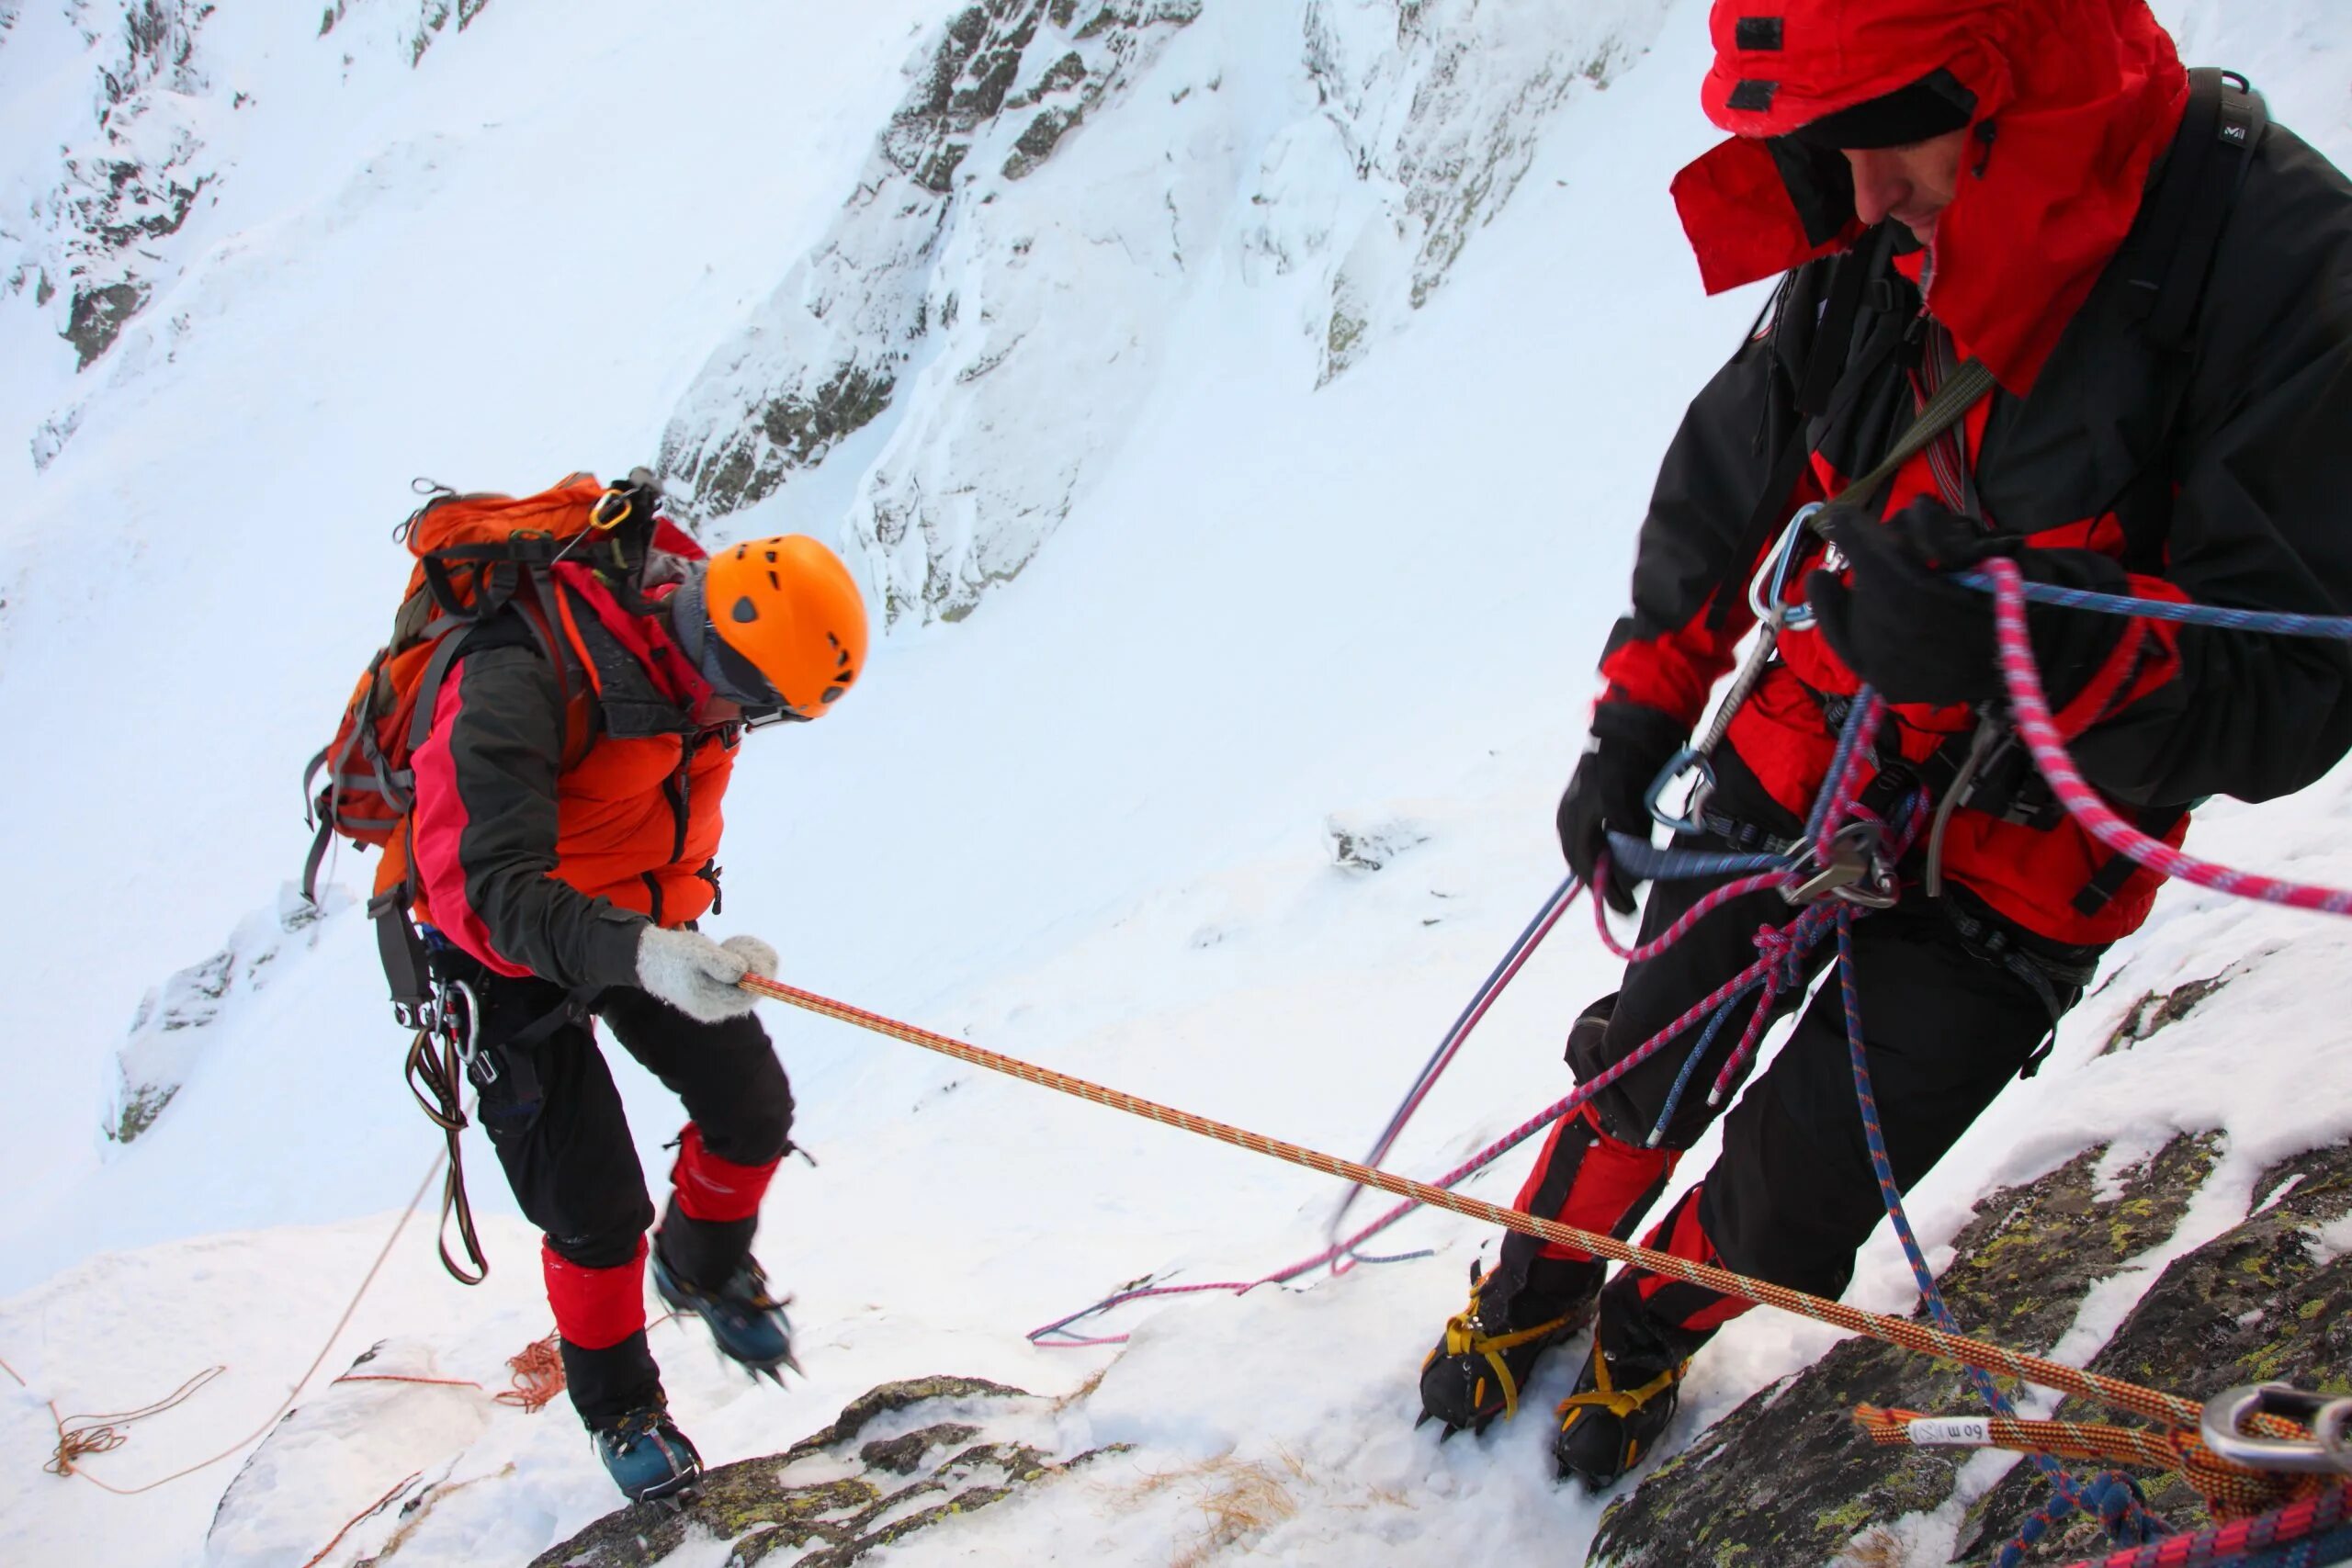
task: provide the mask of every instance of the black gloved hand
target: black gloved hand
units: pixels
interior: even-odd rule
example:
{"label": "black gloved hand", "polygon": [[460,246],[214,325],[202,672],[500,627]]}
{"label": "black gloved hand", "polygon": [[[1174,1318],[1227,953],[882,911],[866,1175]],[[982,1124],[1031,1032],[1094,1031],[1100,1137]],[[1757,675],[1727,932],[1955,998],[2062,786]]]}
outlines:
{"label": "black gloved hand", "polygon": [[[1623,701],[1600,703],[1591,722],[1593,743],[1579,762],[1558,806],[1556,824],[1564,853],[1573,874],[1590,886],[1599,857],[1608,849],[1607,833],[1612,829],[1648,840],[1652,820],[1645,803],[1650,784],[1688,739],[1684,724],[1658,710]],[[1634,912],[1636,880],[1612,865],[1606,879],[1593,890],[1619,913]]]}
{"label": "black gloved hand", "polygon": [[[1883,525],[1844,512],[1832,513],[1828,536],[1849,561],[1849,578],[1817,570],[1806,578],[1805,596],[1822,637],[1850,669],[1891,702],[1940,705],[1988,703],[2002,695],[1992,597],[1947,579],[1995,555],[2010,556],[2029,580],[2112,592],[2128,592],[2128,576],[2118,562],[2088,549],[2030,549],[2018,536],[1994,535],[1932,499],[1921,496]],[[2053,707],[2062,707],[2086,685],[2128,624],[2118,617],[2037,605],[2029,612],[2029,630]]]}

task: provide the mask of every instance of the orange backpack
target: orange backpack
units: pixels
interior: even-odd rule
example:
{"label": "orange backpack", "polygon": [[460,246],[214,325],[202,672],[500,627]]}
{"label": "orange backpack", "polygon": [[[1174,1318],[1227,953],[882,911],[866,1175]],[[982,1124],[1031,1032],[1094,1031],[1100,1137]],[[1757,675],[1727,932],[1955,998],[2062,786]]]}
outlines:
{"label": "orange backpack", "polygon": [[413,800],[412,756],[428,736],[440,685],[467,630],[510,606],[517,607],[565,679],[560,627],[546,568],[563,558],[592,560],[627,570],[643,558],[660,493],[651,475],[640,468],[620,485],[606,488],[591,474],[573,474],[546,491],[520,498],[437,491],[395,533],[417,559],[386,646],[378,651],[358,681],[331,742],[309,761],[302,788],[317,834],[304,868],[303,893],[315,902],[317,877],[332,839],[338,834],[361,849],[384,849],[373,890],[379,902],[407,878],[406,822]]}

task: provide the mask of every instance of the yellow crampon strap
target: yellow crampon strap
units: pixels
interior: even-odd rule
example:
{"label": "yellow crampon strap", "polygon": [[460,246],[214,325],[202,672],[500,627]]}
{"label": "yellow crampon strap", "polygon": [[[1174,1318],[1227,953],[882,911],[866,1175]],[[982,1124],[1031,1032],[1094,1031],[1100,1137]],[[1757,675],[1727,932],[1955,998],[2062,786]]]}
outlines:
{"label": "yellow crampon strap", "polygon": [[1566,1314],[1537,1325],[1499,1336],[1487,1337],[1473,1326],[1472,1315],[1476,1306],[1476,1297],[1466,1311],[1449,1319],[1446,1326],[1445,1355],[1475,1354],[1482,1356],[1493,1370],[1503,1393],[1505,1420],[1515,1416],[1519,1389],[1500,1353],[1560,1330],[1569,1323]]}
{"label": "yellow crampon strap", "polygon": [[1592,1364],[1597,1386],[1593,1390],[1572,1393],[1561,1402],[1555,1413],[1566,1419],[1572,1408],[1594,1407],[1605,1409],[1622,1420],[1629,1417],[1637,1410],[1680,1380],[1690,1366],[1688,1359],[1668,1370],[1637,1389],[1622,1392],[1611,1387],[1606,1357],[1595,1348]]}

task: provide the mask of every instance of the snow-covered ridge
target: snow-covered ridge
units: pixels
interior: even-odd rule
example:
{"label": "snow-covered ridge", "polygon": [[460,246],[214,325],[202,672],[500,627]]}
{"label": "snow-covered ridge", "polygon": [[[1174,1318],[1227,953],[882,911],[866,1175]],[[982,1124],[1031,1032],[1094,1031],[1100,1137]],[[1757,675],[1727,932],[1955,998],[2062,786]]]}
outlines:
{"label": "snow-covered ridge", "polygon": [[712,357],[664,437],[664,476],[691,514],[707,521],[759,505],[804,471],[836,463],[855,475],[846,533],[890,619],[957,620],[1034,558],[1130,432],[1186,302],[1224,268],[1295,292],[1298,330],[1319,382],[1342,373],[1438,288],[1474,232],[1506,204],[1532,157],[1542,126],[1579,82],[1600,86],[1656,28],[1655,6],[1634,0],[1567,7],[1469,0],[993,0],[951,18],[827,239],[798,264],[741,335]]}

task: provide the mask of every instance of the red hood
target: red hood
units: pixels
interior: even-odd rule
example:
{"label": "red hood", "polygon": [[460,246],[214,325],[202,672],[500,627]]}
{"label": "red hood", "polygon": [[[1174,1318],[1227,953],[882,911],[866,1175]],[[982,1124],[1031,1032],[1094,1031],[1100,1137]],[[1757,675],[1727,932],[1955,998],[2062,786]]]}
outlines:
{"label": "red hood", "polygon": [[1716,55],[1702,92],[1708,117],[1735,136],[1679,174],[1672,189],[1710,294],[1772,275],[1851,242],[1853,231],[1822,247],[1812,244],[1766,141],[1826,115],[1907,85],[1941,66],[1975,96],[1974,128],[1995,138],[1968,143],[1959,191],[1937,224],[1928,307],[1965,352],[1984,361],[2010,391],[2024,393],[2135,219],[2152,164],[2170,143],[2187,103],[2188,81],[2172,42],[2141,0],[1715,0],[1710,22]]}

